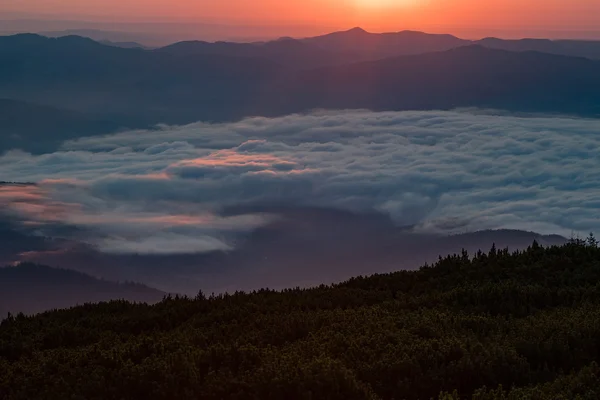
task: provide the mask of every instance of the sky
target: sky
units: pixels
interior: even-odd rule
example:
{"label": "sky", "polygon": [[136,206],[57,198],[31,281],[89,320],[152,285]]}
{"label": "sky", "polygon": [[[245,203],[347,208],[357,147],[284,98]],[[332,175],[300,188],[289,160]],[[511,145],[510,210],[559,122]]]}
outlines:
{"label": "sky", "polygon": [[533,29],[580,31],[597,29],[600,12],[600,1],[593,0],[387,0],[221,0],[9,0],[3,0],[0,4],[0,17],[14,15],[24,16],[45,14],[51,18],[79,18],[118,21],[153,21],[234,23],[247,25],[276,24],[304,24],[336,28],[359,26],[372,31],[396,31],[404,29],[438,30],[443,29],[501,29],[521,31],[525,34]]}

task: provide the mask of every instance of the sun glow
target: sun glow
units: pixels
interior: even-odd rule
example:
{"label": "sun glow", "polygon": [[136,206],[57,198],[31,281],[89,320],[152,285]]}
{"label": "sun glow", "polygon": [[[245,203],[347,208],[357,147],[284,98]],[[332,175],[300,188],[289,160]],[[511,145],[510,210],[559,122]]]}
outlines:
{"label": "sun glow", "polygon": [[421,6],[426,4],[427,0],[355,0],[356,6],[361,8],[376,9],[389,9],[408,8],[412,8]]}

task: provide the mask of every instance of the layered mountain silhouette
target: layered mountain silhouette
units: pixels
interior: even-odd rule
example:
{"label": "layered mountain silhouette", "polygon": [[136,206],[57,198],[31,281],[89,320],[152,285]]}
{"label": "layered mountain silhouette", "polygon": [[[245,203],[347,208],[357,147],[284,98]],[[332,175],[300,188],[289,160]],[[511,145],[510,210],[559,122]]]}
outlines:
{"label": "layered mountain silhouette", "polygon": [[[584,57],[600,59],[600,41],[588,40],[565,40],[531,39],[509,40],[491,37],[478,40],[468,40],[445,34],[431,34],[415,31],[405,31],[385,33],[370,33],[359,27],[352,29],[309,38],[298,39],[294,40],[335,53],[344,53],[355,61],[376,58],[440,51],[471,44],[478,44],[487,47],[515,51],[537,51],[563,55]],[[160,50],[183,52],[210,53],[228,53],[238,51],[253,53],[257,56],[266,51],[260,47],[286,40],[290,45],[293,38],[285,37],[274,41],[255,43],[186,41],[167,46]],[[44,32],[39,34],[49,37],[80,36],[90,38],[99,42],[125,48],[149,48],[135,41],[136,36],[132,34],[91,29],[71,29],[71,30]],[[306,60],[301,60],[301,66],[303,62],[311,63]]]}
{"label": "layered mountain silhouette", "polygon": [[460,39],[450,35],[436,35],[410,31],[385,34],[375,34],[369,33],[359,28],[355,28],[348,31],[332,33],[327,35],[304,39],[282,38],[274,41],[261,43],[238,43],[218,42],[214,43],[195,41],[177,43],[157,50],[159,52],[166,52],[179,55],[210,54],[267,58],[293,69],[305,69],[378,59],[401,55],[419,54],[436,51],[442,51],[470,44],[470,41]]}
{"label": "layered mountain silhouette", "polygon": [[560,55],[600,59],[600,41],[532,39],[510,40],[495,38],[487,38],[479,40],[468,40],[445,34],[431,34],[415,31],[404,31],[388,33],[370,33],[358,27],[346,31],[336,32],[325,35],[303,39],[283,38],[271,42],[245,43],[188,41],[176,43],[157,50],[161,52],[168,52],[180,55],[207,54],[239,55],[270,58],[296,68],[303,68],[347,62],[369,61],[403,55],[412,55],[443,51],[470,45],[478,45],[489,48],[512,51],[534,51]]}
{"label": "layered mountain silhouette", "polygon": [[[261,87],[276,77],[283,69],[279,64],[267,59],[252,57],[234,57],[218,55],[198,55],[180,56],[136,49],[128,49],[103,45],[92,40],[74,36],[52,39],[27,34],[0,38],[0,97],[85,114],[86,118],[109,121],[123,127],[138,127],[161,123],[183,123],[198,120],[222,120],[244,116],[244,109]],[[4,104],[0,114],[8,112]]]}
{"label": "layered mountain silhouette", "polygon": [[0,268],[0,319],[6,317],[8,312],[15,314],[21,312],[28,314],[32,314],[58,308],[66,308],[81,304],[122,299],[134,302],[156,303],[164,297],[165,293],[140,284],[126,283],[118,283],[97,279],[85,274],[71,270],[53,268],[32,264],[22,264],[17,266]]}
{"label": "layered mountain silhouette", "polygon": [[413,31],[406,31],[378,34],[370,33],[358,27],[348,31],[338,32],[305,39],[301,41],[329,51],[342,51],[357,55],[357,59],[370,60],[403,55],[420,54],[430,52],[442,51],[470,44],[472,42],[450,35],[430,34]]}
{"label": "layered mountain silhouette", "polygon": [[357,53],[340,50],[332,50],[291,38],[283,38],[275,41],[263,43],[244,43],[218,42],[212,43],[200,41],[194,41],[180,42],[154,51],[158,53],[181,56],[202,55],[217,55],[233,57],[249,57],[269,59],[290,69],[297,70],[315,68],[324,66],[339,65],[356,61],[363,58]]}
{"label": "layered mountain silhouette", "polygon": [[593,60],[600,42],[556,41],[505,41],[486,39],[476,44],[448,35],[433,35],[408,31],[376,35],[356,28],[351,30],[307,39],[284,38],[267,43],[183,42],[155,50],[106,45],[78,36],[51,38],[30,34],[0,37],[0,100],[1,130],[0,152],[15,146],[30,151],[53,150],[61,139],[112,132],[120,128],[146,128],[160,123],[183,124],[198,121],[228,121],[256,115],[273,116],[322,108],[334,109],[361,108],[376,110],[447,109],[458,107],[491,107],[524,112],[562,113],[592,116],[600,115],[600,60]]}
{"label": "layered mountain silhouette", "polygon": [[574,113],[588,115],[600,115],[600,62],[584,58],[567,57],[535,52],[513,52],[491,49],[476,45],[472,45],[441,52],[399,57],[302,72],[274,87],[264,98],[268,99],[279,98],[263,110],[281,114],[314,108],[339,108],[343,109],[366,108],[374,110],[435,109],[449,109],[459,107],[492,107],[515,111]]}

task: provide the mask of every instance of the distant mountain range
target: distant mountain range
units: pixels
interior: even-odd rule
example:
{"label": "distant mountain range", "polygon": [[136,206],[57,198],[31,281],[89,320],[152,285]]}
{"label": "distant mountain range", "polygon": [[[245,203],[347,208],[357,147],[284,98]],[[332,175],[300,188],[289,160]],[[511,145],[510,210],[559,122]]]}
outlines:
{"label": "distant mountain range", "polygon": [[594,59],[600,59],[600,41],[568,40],[529,39],[513,40],[506,40],[495,38],[485,38],[474,43],[490,48],[514,51],[535,51],[553,54],[577,57],[584,57]]}
{"label": "distant mountain range", "polygon": [[[190,22],[181,21],[161,22],[127,21],[97,21],[64,19],[66,20],[40,18],[34,15],[23,15],[7,13],[3,11],[0,15],[0,34],[35,33],[47,36],[56,37],[71,35],[86,36],[98,41],[107,40],[114,42],[137,42],[147,46],[156,47],[165,46],[180,41],[199,38],[210,41],[223,41],[242,42],[272,40],[279,36],[287,35],[295,37],[307,37],[339,30],[337,26],[322,26],[311,24],[291,24],[287,21],[276,24],[245,24],[240,21],[216,21],[212,18]],[[591,32],[598,36],[598,32]]]}
{"label": "distant mountain range", "polygon": [[217,54],[221,55],[268,58],[289,68],[298,69],[306,69],[379,59],[402,55],[421,54],[429,52],[443,51],[462,46],[471,44],[470,41],[460,39],[450,35],[437,35],[408,31],[385,34],[375,34],[369,33],[359,28],[355,28],[349,31],[332,33],[327,35],[304,39],[282,38],[275,41],[255,43],[237,43],[219,42],[213,43],[198,41],[179,42],[156,51],[180,55],[205,54]]}
{"label": "distant mountain range", "polygon": [[330,51],[343,51],[355,54],[357,59],[372,60],[403,55],[421,54],[431,52],[443,51],[470,44],[470,41],[461,39],[451,35],[430,34],[412,31],[404,31],[393,33],[376,34],[367,32],[359,27],[347,31],[334,33],[301,40],[303,42]]}
{"label": "distant mountain range", "polygon": [[299,40],[288,38],[262,43],[182,42],[154,50],[143,49],[131,44],[104,44],[77,36],[51,38],[30,34],[0,37],[0,100],[0,152],[15,147],[37,152],[54,149],[60,140],[130,128],[148,127],[159,123],[182,124],[198,121],[227,121],[255,115],[273,116],[319,108],[363,108],[375,110],[448,109],[459,107],[491,107],[520,112],[567,113],[588,116],[600,116],[600,59],[600,42],[532,40],[514,41],[487,39],[475,43],[447,35],[434,35],[408,31],[376,35],[356,28],[348,31]]}
{"label": "distant mountain range", "polygon": [[143,40],[147,37],[143,36],[145,35],[132,33],[115,31],[111,31],[96,29],[66,29],[68,30],[39,32],[39,35],[51,38],[58,38],[68,36],[78,36],[91,39],[107,45],[126,48],[137,48],[150,49],[150,46],[143,45],[135,41],[140,39]]}
{"label": "distant mountain range", "polygon": [[267,58],[291,68],[304,69],[355,62],[376,60],[404,55],[414,55],[435,52],[440,52],[464,46],[477,45],[494,49],[523,52],[534,51],[560,55],[600,59],[600,41],[555,40],[537,39],[508,40],[489,38],[476,41],[461,39],[451,35],[433,34],[411,31],[377,34],[367,32],[359,27],[353,29],[305,39],[282,38],[275,41],[255,43],[244,43],[189,41],[179,42],[156,50],[179,55],[206,54]]}
{"label": "distant mountain range", "polygon": [[340,50],[331,51],[302,41],[289,38],[284,38],[279,40],[265,43],[245,43],[217,42],[213,43],[198,41],[181,42],[155,50],[158,53],[183,57],[190,56],[215,56],[240,57],[268,59],[280,65],[293,70],[300,70],[355,62],[364,58],[362,54]]}
{"label": "distant mountain range", "polygon": [[118,283],[100,280],[76,271],[53,268],[32,264],[22,264],[15,267],[8,267],[0,268],[0,319],[6,317],[8,312],[15,314],[21,312],[28,314],[32,314],[58,308],[65,308],[86,303],[98,302],[123,299],[134,302],[155,303],[159,301],[164,297],[165,293],[140,284],[126,283]]}
{"label": "distant mountain range", "polygon": [[[184,48],[193,52],[235,55],[237,51],[252,53],[252,47],[256,56],[265,55],[265,50],[260,47],[265,44],[267,48],[272,44],[283,41],[289,43],[293,41],[309,44],[334,53],[346,53],[355,61],[447,50],[457,47],[473,44],[478,44],[486,47],[514,51],[536,51],[562,55],[600,59],[600,41],[589,40],[505,39],[490,37],[479,40],[469,40],[446,34],[431,34],[415,31],[405,31],[385,33],[370,33],[358,27],[352,29],[309,38],[295,39],[287,37],[272,41],[256,43],[185,41],[163,47],[164,50],[182,51]],[[135,34],[94,29],[68,29],[70,30],[41,32],[40,35],[51,37],[78,36],[87,37],[105,44],[128,48],[149,48],[145,45],[135,42]]]}
{"label": "distant mountain range", "polygon": [[449,109],[461,107],[482,107],[503,109],[513,111],[556,113],[570,113],[584,115],[600,115],[600,61],[534,52],[513,52],[491,49],[476,45],[472,45],[440,52],[398,57],[302,72],[274,87],[263,98],[277,100],[258,113],[271,111],[275,114],[282,114],[314,108],[341,109],[365,108],[374,110],[439,109]]}

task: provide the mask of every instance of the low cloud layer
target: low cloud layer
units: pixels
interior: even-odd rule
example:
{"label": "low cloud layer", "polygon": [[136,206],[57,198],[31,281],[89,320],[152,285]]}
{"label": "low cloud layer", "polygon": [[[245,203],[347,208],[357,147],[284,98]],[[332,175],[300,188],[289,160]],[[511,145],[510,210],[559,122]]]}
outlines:
{"label": "low cloud layer", "polygon": [[[64,143],[60,152],[35,156],[15,150],[0,156],[0,169],[4,181],[37,182],[36,186],[0,186],[0,206],[6,216],[43,231],[59,224],[78,228],[78,237],[105,252],[165,254],[202,252],[232,249],[238,236],[278,219],[276,206],[317,207],[388,214],[397,225],[414,227],[417,231],[449,234],[484,229],[508,228],[569,235],[571,231],[585,233],[600,228],[600,157],[600,124],[598,120],[540,117],[523,118],[466,112],[394,112],[342,111],[289,116],[275,119],[253,118],[230,124],[195,124],[81,139]],[[230,212],[241,207],[262,212]]]}

